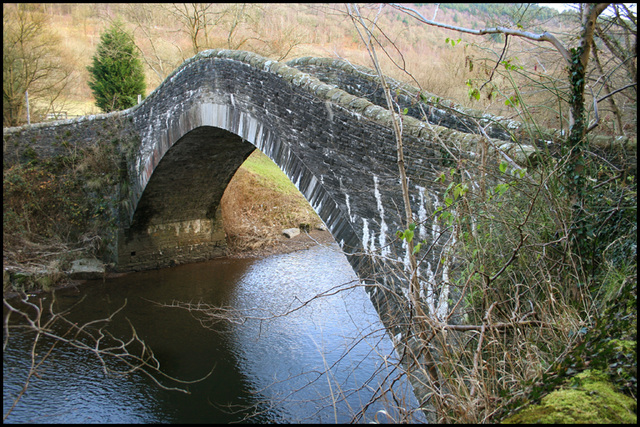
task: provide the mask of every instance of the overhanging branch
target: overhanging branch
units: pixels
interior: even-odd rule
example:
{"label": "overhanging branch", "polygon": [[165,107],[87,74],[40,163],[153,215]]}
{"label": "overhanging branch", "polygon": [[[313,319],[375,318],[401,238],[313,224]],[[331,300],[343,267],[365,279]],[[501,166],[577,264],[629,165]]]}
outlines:
{"label": "overhanging branch", "polygon": [[495,27],[476,30],[442,23],[427,19],[417,11],[411,8],[398,4],[389,4],[393,7],[404,12],[423,23],[429,25],[452,30],[475,35],[480,35],[500,33],[528,39],[536,41],[542,41],[551,43],[562,56],[569,65],[571,62],[571,57],[569,52],[556,37],[546,31],[540,34],[538,34],[526,31],[516,30],[504,27]]}

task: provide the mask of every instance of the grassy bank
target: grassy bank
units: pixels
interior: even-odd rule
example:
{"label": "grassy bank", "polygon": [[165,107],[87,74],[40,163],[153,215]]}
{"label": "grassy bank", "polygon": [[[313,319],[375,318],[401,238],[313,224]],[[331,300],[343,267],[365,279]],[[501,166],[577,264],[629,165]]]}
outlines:
{"label": "grassy bank", "polygon": [[223,220],[230,249],[234,252],[259,249],[274,245],[278,240],[283,229],[303,226],[318,227],[322,222],[303,196],[280,169],[265,155],[256,149],[239,169],[227,188],[221,202]]}

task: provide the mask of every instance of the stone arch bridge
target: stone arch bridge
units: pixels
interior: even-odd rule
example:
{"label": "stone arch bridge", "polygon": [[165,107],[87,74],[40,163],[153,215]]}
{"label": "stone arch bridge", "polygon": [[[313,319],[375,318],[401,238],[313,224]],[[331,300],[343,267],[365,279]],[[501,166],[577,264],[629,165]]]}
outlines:
{"label": "stone arch bridge", "polygon": [[[343,250],[357,275],[365,282],[386,285],[369,289],[369,293],[382,319],[397,339],[404,296],[403,276],[408,252],[394,234],[403,228],[404,211],[398,171],[395,140],[390,116],[378,81],[371,70],[334,59],[302,58],[283,64],[248,52],[215,50],[200,53],[180,66],[145,101],[129,110],[71,120],[4,129],[4,163],[24,160],[28,150],[42,157],[55,157],[74,147],[90,145],[101,139],[117,142],[122,154],[123,180],[114,191],[114,215],[118,222],[117,244],[113,245],[110,260],[117,270],[147,269],[211,258],[225,254],[226,241],[219,213],[222,194],[240,165],[257,147],[277,164],[308,200]],[[416,89],[390,80],[400,110],[406,109],[402,124],[406,167],[414,216],[418,223],[415,237],[435,245],[420,272],[434,310],[448,299],[448,290],[435,284],[444,273],[438,258],[450,235],[431,220],[431,215],[440,202],[442,189],[435,178],[452,167],[452,156],[472,156],[481,140],[476,127],[481,124],[492,139],[489,147],[499,147],[513,158],[524,162],[534,149],[508,142],[519,126],[502,119],[472,112],[431,96],[419,97]]]}
{"label": "stone arch bridge", "polygon": [[[379,83],[370,70],[338,60],[305,57],[284,64],[244,51],[210,50],[187,60],[139,105],[125,111],[3,130],[5,162],[19,161],[29,149],[44,157],[56,156],[70,146],[90,145],[100,138],[117,138],[126,161],[126,203],[120,208],[118,241],[111,260],[119,270],[145,269],[224,256],[226,243],[219,212],[220,198],[237,169],[255,148],[260,149],[284,171],[313,207],[346,254],[357,275],[370,278],[380,260],[404,263],[404,249],[394,239],[396,230],[403,229],[403,211],[393,131]],[[440,198],[435,179],[450,165],[450,150],[473,149],[480,139],[468,112],[451,104],[431,105],[427,102],[415,103],[417,90],[390,80],[401,108],[408,107],[403,123],[406,164],[415,217],[421,221],[417,237],[435,240],[442,238],[426,218]],[[492,137],[508,140],[511,124],[496,117],[476,116]],[[495,145],[527,157],[527,149],[498,139]]]}

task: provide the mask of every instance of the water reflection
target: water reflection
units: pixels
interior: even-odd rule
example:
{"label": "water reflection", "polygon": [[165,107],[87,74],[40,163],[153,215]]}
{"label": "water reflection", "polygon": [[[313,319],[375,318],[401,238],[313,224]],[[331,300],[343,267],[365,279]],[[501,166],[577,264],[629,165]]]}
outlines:
{"label": "water reflection", "polygon": [[[84,286],[80,292],[87,297],[68,317],[75,322],[85,322],[111,314],[127,300],[127,306],[109,329],[117,336],[124,337],[129,333],[128,318],[139,335],[153,350],[164,372],[174,377],[190,380],[204,376],[215,366],[212,376],[204,381],[186,386],[192,394],[183,394],[160,389],[143,374],[135,373],[124,378],[106,378],[95,357],[64,346],[56,347],[6,422],[224,423],[241,421],[252,415],[251,422],[348,422],[372,396],[372,392],[387,374],[383,361],[394,353],[373,308],[343,255],[333,245],[257,260],[220,260],[134,274]],[[24,379],[31,336],[14,334],[3,356],[3,410],[7,412]],[[171,304],[175,300],[234,306],[250,317],[244,324],[217,323],[215,330],[203,328],[196,318],[184,310],[163,307],[149,301]],[[77,291],[69,290],[58,294],[59,310],[77,302]],[[397,389],[415,406],[415,400],[404,381]],[[313,298],[337,285],[345,289],[335,295]],[[367,421],[385,405],[375,404],[367,412]],[[305,306],[284,316],[280,315],[300,306],[303,301]]]}

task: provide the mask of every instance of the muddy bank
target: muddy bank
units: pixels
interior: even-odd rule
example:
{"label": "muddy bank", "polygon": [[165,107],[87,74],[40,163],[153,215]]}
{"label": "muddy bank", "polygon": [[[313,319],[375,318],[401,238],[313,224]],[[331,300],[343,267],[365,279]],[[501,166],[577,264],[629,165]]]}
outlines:
{"label": "muddy bank", "polygon": [[327,245],[335,242],[330,232],[321,230],[312,230],[308,232],[304,232],[292,238],[288,238],[282,235],[276,238],[274,243],[270,246],[252,250],[248,250],[235,252],[231,252],[228,257],[233,258],[260,258],[272,255],[279,254],[288,253],[300,250],[304,250],[319,244],[322,245]]}

